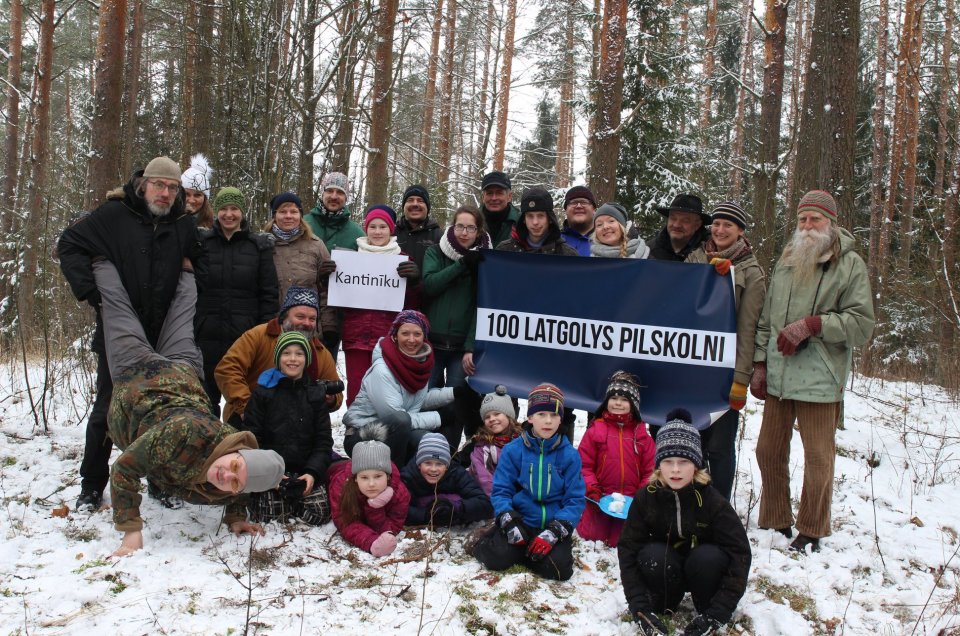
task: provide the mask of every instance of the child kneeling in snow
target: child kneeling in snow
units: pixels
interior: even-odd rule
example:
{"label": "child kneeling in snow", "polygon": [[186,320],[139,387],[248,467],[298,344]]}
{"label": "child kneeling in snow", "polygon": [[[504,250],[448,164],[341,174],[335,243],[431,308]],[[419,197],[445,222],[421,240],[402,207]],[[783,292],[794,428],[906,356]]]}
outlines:
{"label": "child kneeling in snow", "polygon": [[457,459],[468,465],[467,470],[479,483],[483,490],[489,497],[492,493],[493,478],[503,447],[518,437],[522,429],[516,419],[516,411],[512,400],[503,385],[497,385],[495,392],[484,395],[479,409],[482,425],[470,442],[457,452]]}
{"label": "child kneeling in snow", "polygon": [[260,448],[277,451],[284,459],[286,472],[279,488],[252,495],[249,505],[252,518],[257,522],[284,521],[296,516],[309,525],[322,525],[331,519],[325,483],[333,444],[325,384],[313,382],[304,372],[311,365],[312,349],[309,340],[301,332],[291,331],[279,335],[274,352],[275,367],[262,373],[246,407],[241,429],[254,433]]}
{"label": "child kneeling in snow", "polygon": [[478,540],[474,548],[474,556],[489,570],[503,570],[522,562],[535,573],[546,578],[567,581],[573,574],[573,561],[571,535],[583,512],[585,491],[579,455],[564,435],[559,432],[563,410],[563,393],[553,384],[543,384],[533,389],[528,398],[528,418],[531,428],[503,448],[493,482],[492,500],[496,517],[496,525]]}
{"label": "child kneeling in snow", "polygon": [[402,469],[401,476],[411,495],[411,502],[406,519],[407,525],[431,525],[436,528],[467,524],[492,518],[493,508],[489,498],[474,478],[459,464],[451,463],[449,443],[443,435],[436,433],[428,433],[420,440],[416,456]]}
{"label": "child kneeling in snow", "polygon": [[334,463],[329,470],[329,486],[333,520],[344,539],[351,544],[379,557],[392,553],[397,544],[397,535],[403,527],[411,497],[399,476],[399,470],[390,462],[390,447],[379,441],[371,440],[358,442],[353,448],[352,460]]}
{"label": "child kneeling in snow", "polygon": [[619,370],[610,379],[604,403],[598,408],[594,422],[586,431],[579,445],[588,502],[576,531],[585,540],[601,540],[616,548],[625,521],[606,514],[600,509],[598,503],[603,496],[618,493],[632,497],[641,488],[646,485],[654,468],[655,445],[640,417],[640,387],[633,375]]}
{"label": "child kneeling in snow", "polygon": [[637,493],[619,542],[618,551],[622,583],[630,612],[644,636],[667,634],[667,628],[657,615],[677,608],[687,591],[691,592],[697,615],[683,630],[684,636],[703,636],[714,632],[728,622],[746,589],[751,560],[750,544],[739,517],[727,500],[710,484],[710,477],[704,469],[700,437],[687,410],[677,409],[667,415],[667,424],[658,431],[656,442],[656,469],[648,486]]}

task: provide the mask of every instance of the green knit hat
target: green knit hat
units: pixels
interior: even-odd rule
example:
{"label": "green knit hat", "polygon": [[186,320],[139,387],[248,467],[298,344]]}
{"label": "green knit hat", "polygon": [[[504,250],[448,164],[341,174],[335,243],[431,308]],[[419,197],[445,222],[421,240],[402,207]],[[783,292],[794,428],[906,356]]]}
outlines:
{"label": "green knit hat", "polygon": [[215,198],[213,206],[214,212],[218,212],[222,208],[227,205],[234,205],[240,208],[242,214],[246,214],[246,204],[244,196],[238,188],[232,187],[221,188]]}
{"label": "green knit hat", "polygon": [[280,358],[284,349],[291,345],[299,345],[304,351],[306,355],[306,367],[310,366],[312,362],[312,349],[308,340],[304,334],[298,331],[289,331],[281,334],[277,340],[274,353],[274,362],[276,367],[280,368]]}

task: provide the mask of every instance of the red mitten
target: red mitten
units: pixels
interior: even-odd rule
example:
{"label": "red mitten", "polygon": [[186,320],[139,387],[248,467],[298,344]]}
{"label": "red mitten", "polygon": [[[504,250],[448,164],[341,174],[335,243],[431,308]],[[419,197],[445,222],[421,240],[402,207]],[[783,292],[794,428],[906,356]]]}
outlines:
{"label": "red mitten", "polygon": [[599,484],[595,483],[587,487],[586,497],[591,500],[598,501],[602,498],[603,494],[602,489]]}
{"label": "red mitten", "polygon": [[767,371],[765,362],[754,362],[754,368],[750,385],[750,392],[757,400],[765,400],[767,397]]}
{"label": "red mitten", "polygon": [[715,257],[709,263],[714,266],[717,273],[722,276],[726,276],[729,272],[731,267],[731,261],[730,259]]}
{"label": "red mitten", "polygon": [[801,345],[809,338],[820,333],[822,326],[822,319],[818,316],[809,316],[793,322],[787,325],[779,332],[777,340],[777,347],[779,352],[785,356],[793,355]]}
{"label": "red mitten", "polygon": [[392,498],[394,494],[392,487],[388,486],[385,490],[375,497],[368,499],[368,504],[374,508],[381,508],[387,504]]}
{"label": "red mitten", "polygon": [[376,557],[383,557],[393,552],[397,544],[397,540],[396,536],[388,532],[384,532],[375,540],[371,546],[371,553]]}

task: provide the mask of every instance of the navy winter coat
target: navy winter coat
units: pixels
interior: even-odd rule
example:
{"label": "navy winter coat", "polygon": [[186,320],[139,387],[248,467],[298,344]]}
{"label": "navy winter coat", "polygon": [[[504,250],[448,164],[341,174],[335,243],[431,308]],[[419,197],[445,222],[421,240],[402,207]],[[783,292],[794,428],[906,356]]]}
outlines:
{"label": "navy winter coat", "polygon": [[411,500],[406,519],[406,525],[425,525],[429,523],[434,498],[447,499],[456,505],[458,501],[462,503],[462,511],[454,523],[467,524],[493,518],[493,509],[490,499],[476,480],[459,463],[451,463],[446,473],[436,485],[429,484],[420,473],[419,467],[414,456],[401,471],[401,476],[411,495]]}

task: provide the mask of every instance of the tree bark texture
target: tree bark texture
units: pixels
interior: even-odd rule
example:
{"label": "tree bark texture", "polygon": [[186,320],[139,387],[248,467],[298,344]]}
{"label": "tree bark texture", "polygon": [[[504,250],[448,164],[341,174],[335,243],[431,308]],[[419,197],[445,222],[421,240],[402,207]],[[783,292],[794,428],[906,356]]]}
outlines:
{"label": "tree bark texture", "polygon": [[120,128],[121,112],[117,105],[121,103],[123,80],[126,7],[126,0],[100,0],[96,63],[96,85],[93,102],[93,115],[91,123],[91,148],[87,168],[87,185],[84,207],[91,208],[104,197],[106,192],[121,182],[120,165],[120,139],[117,133]]}
{"label": "tree bark texture", "polygon": [[614,201],[616,193],[616,178],[620,136],[619,131],[623,95],[627,5],[626,0],[609,0],[605,6],[601,39],[601,58],[599,72],[596,127],[594,136],[590,140],[588,151],[589,184],[596,198],[601,201]]}
{"label": "tree bark texture", "polygon": [[887,57],[889,33],[889,4],[888,0],[880,0],[877,30],[876,73],[874,84],[874,102],[872,116],[873,136],[872,140],[871,173],[870,226],[868,260],[868,270],[872,288],[879,289],[878,249],[880,244],[881,224],[884,214],[884,171],[887,165],[885,152],[886,144],[886,101]]}
{"label": "tree bark texture", "polygon": [[380,4],[380,13],[376,30],[377,37],[371,105],[370,128],[366,181],[366,201],[371,202],[386,202],[388,193],[388,156],[392,114],[393,43],[397,8],[397,0],[383,0]]}
{"label": "tree bark texture", "polygon": [[574,127],[574,87],[576,76],[574,52],[575,39],[574,41],[575,13],[579,4],[579,0],[570,0],[564,4],[565,12],[565,45],[561,81],[561,88],[558,121],[557,155],[555,165],[555,174],[554,187],[565,188],[569,186],[572,171],[573,157]]}
{"label": "tree bark texture", "polygon": [[432,146],[433,118],[436,99],[436,82],[439,60],[439,46],[441,37],[444,0],[437,0],[437,4],[432,27],[431,40],[431,48],[428,61],[424,99],[423,121],[420,135],[418,169],[418,175],[421,180],[427,174]]}
{"label": "tree bark texture", "polygon": [[753,0],[743,0],[741,11],[742,38],[741,55],[741,66],[739,76],[739,85],[737,93],[737,104],[734,125],[734,133],[731,151],[731,160],[734,165],[730,168],[729,179],[731,184],[729,198],[739,201],[742,193],[742,183],[743,175],[741,167],[744,163],[744,141],[745,133],[744,126],[747,103],[751,96],[746,89],[749,75],[749,69],[753,66],[752,51],[752,23]]}
{"label": "tree bark texture", "polygon": [[455,66],[455,56],[457,5],[457,0],[448,0],[446,22],[445,55],[443,85],[441,94],[439,132],[437,178],[437,183],[440,189],[439,201],[442,208],[448,205],[447,196],[450,190],[448,183],[450,175],[454,79],[457,73]]}
{"label": "tree bark texture", "polygon": [[702,132],[709,128],[712,105],[713,88],[712,77],[715,65],[715,53],[718,31],[717,19],[718,7],[718,0],[708,0],[706,15],[703,63],[703,99],[700,118],[700,128]]}
{"label": "tree bark texture", "polygon": [[517,0],[508,0],[508,9],[505,34],[503,45],[503,55],[500,82],[500,91],[498,97],[498,109],[497,131],[494,150],[493,165],[494,170],[503,170],[505,155],[507,129],[509,112],[510,87],[512,79],[512,63],[514,51],[514,45],[516,22]]}
{"label": "tree bark texture", "polygon": [[134,141],[138,136],[139,131],[137,113],[139,86],[141,67],[144,15],[144,7],[143,0],[132,0],[132,14],[130,27],[127,33],[126,42],[125,79],[122,97],[123,117],[123,132],[121,142],[121,178],[131,175],[131,170]]}

